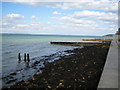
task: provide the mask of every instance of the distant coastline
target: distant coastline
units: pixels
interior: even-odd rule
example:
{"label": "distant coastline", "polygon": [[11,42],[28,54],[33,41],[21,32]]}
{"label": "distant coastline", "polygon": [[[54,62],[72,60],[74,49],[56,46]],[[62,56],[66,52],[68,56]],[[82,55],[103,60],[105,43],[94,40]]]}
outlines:
{"label": "distant coastline", "polygon": [[45,35],[50,36],[77,36],[75,37],[84,36],[82,37],[86,36],[93,37],[94,36],[98,37],[102,37],[102,35],[72,35],[62,34],[64,35],[60,34],[31,34],[27,33],[29,34],[21,33],[0,33],[4,35],[6,34],[7,35],[26,35],[39,36],[39,35],[42,36],[47,36]]}
{"label": "distant coastline", "polygon": [[106,35],[102,36],[104,37],[112,37],[114,35],[112,34],[108,34]]}

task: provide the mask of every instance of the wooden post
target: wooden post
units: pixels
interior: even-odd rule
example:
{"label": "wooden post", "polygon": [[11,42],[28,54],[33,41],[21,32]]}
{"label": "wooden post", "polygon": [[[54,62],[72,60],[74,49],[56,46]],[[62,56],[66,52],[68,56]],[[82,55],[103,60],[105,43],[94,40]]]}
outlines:
{"label": "wooden post", "polygon": [[26,63],[26,53],[24,53],[24,60]]}
{"label": "wooden post", "polygon": [[29,54],[27,54],[27,61],[29,62],[30,61]]}
{"label": "wooden post", "polygon": [[21,57],[19,52],[18,55],[18,61],[21,61]]}

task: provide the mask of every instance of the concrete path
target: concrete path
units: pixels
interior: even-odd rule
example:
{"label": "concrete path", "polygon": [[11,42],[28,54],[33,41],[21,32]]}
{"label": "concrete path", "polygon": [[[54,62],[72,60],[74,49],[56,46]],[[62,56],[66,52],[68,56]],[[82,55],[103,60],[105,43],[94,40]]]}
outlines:
{"label": "concrete path", "polygon": [[[118,35],[114,35],[113,37],[113,41],[111,43],[108,53],[106,60],[106,61],[103,71],[102,75],[100,79],[100,81],[98,85],[98,89],[101,88],[115,88],[113,89],[117,88],[118,88],[118,50],[120,49],[118,45],[117,38],[118,40]],[[117,90],[119,89],[115,89]]]}

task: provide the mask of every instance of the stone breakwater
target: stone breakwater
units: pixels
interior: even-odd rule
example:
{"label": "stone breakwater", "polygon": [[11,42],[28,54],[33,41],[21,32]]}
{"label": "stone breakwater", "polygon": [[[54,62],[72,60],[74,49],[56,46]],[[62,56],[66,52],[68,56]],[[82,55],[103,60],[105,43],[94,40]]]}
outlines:
{"label": "stone breakwater", "polygon": [[65,45],[78,46],[86,46],[99,45],[104,45],[109,46],[110,42],[94,42],[96,41],[89,42],[91,41],[87,42],[83,41],[85,42],[50,42],[51,44],[60,45]]}
{"label": "stone breakwater", "polygon": [[110,42],[114,39],[81,39],[84,41],[99,41],[106,42]]}

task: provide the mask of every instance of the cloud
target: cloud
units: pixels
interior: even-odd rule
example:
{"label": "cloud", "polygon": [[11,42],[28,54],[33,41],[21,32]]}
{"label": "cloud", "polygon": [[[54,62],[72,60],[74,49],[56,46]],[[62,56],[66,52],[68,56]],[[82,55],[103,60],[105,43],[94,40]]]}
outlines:
{"label": "cloud", "polygon": [[104,35],[108,33],[115,33],[116,25],[114,22],[118,20],[114,18],[118,17],[117,16],[117,14],[109,12],[105,12],[95,11],[83,10],[85,11],[77,11],[72,13],[68,15],[62,16],[58,18],[59,17],[52,17],[51,19],[57,20],[57,22],[55,23],[47,21],[46,23],[42,23],[34,21],[27,23],[20,21],[21,22],[16,22],[16,19],[9,20],[7,17],[7,20],[3,20],[3,32],[7,32],[12,31],[10,32],[14,31],[14,33],[25,33],[42,34],[61,34],[78,35]]}
{"label": "cloud", "polygon": [[58,19],[61,20],[65,22],[69,23],[82,24],[95,24],[95,22],[93,20],[89,20],[80,18],[78,19],[77,17],[77,19],[73,17],[69,16],[64,16]]}
{"label": "cloud", "polygon": [[20,23],[21,20],[24,20],[24,16],[19,14],[8,14],[2,17],[2,25],[0,25],[4,28],[9,28],[13,27],[17,24]]}
{"label": "cloud", "polygon": [[[118,6],[118,0],[61,0],[63,1],[59,0],[44,0],[46,1],[40,0],[8,0],[10,2],[10,1],[16,3],[21,3],[30,5],[35,6],[43,6],[51,8],[55,8],[68,9],[102,9],[102,10],[115,12],[119,9],[117,8]],[[4,0],[4,1],[8,1],[6,0]]]}
{"label": "cloud", "polygon": [[86,18],[87,16],[87,19],[93,19],[106,20],[117,20],[118,19],[117,14],[116,14],[109,12],[104,12],[96,11],[92,11],[84,10],[86,11],[76,12],[72,15],[72,17],[79,18]]}
{"label": "cloud", "polygon": [[[93,1],[95,0],[92,1],[88,2],[90,1],[86,2],[71,2],[59,3],[57,6],[56,4],[56,8],[66,9],[64,10],[71,9],[89,9],[87,10],[94,9],[99,9],[104,11],[113,12],[117,12],[118,8],[118,3],[117,2],[105,1],[100,1],[102,0],[98,1]],[[55,7],[50,6],[52,7],[50,8],[55,8]]]}
{"label": "cloud", "polygon": [[[22,3],[28,4],[30,5],[40,7],[42,6],[50,8],[58,9],[58,8],[64,11],[75,11],[73,12],[62,12],[67,14],[61,15],[60,16],[61,13],[56,10],[57,11],[52,12],[53,16],[51,16],[51,20],[41,21],[38,23],[31,22],[37,20],[36,17],[37,16],[31,16],[31,17],[33,20],[29,22],[25,23],[22,21],[19,22],[19,19],[21,19],[25,20],[23,15],[17,14],[8,14],[3,21],[3,30],[4,32],[8,32],[12,29],[15,32],[20,32],[38,34],[60,34],[79,35],[103,35],[108,33],[115,33],[115,32],[117,28],[117,22],[118,18],[117,11],[117,3],[115,2],[111,2],[108,0],[102,1],[104,0],[94,1],[96,0],[91,0],[91,2],[89,2],[86,0],[87,2],[84,2],[84,1],[76,3],[77,2],[67,2],[63,3],[63,2],[58,3],[46,2],[42,3],[44,2],[19,2]],[[55,16],[56,15],[60,15],[59,17]],[[21,0],[17,0],[19,1]]]}
{"label": "cloud", "polygon": [[12,19],[23,19],[25,17],[19,14],[7,14],[6,17]]}
{"label": "cloud", "polygon": [[118,24],[116,23],[118,19],[118,15],[114,13],[108,12],[93,11],[83,10],[85,11],[77,11],[71,14],[65,16],[57,17],[53,16],[55,17],[51,17],[51,19],[55,20],[59,20],[65,23],[65,22],[69,23],[82,24],[92,24],[99,23],[101,21],[109,23],[108,24],[112,22],[115,24]]}
{"label": "cloud", "polygon": [[10,2],[21,2],[25,3],[25,2],[29,4],[32,2],[38,3],[39,2],[91,2],[95,1],[108,2],[118,2],[120,0],[44,0],[46,1],[40,0],[4,0],[5,2],[9,1]]}
{"label": "cloud", "polygon": [[44,0],[46,1],[40,0],[4,0],[5,2],[9,2],[7,1],[12,2],[19,2],[23,3],[21,2],[30,4],[32,2],[38,3],[39,2],[79,2],[83,1],[81,2],[85,1],[83,2],[89,1],[89,2],[94,0]]}
{"label": "cloud", "polygon": [[[115,31],[114,29],[116,28],[114,23],[110,21],[100,20],[102,21],[98,23],[96,20],[99,20],[98,16],[103,17],[101,16],[106,16],[107,14],[108,13],[103,13],[96,11],[97,12],[89,11],[90,12],[86,11],[80,11],[78,12],[78,11],[71,14],[64,16],[52,18],[53,19],[60,21],[56,23],[55,23],[47,21],[46,23],[42,23],[35,21],[30,22],[28,23],[21,21],[20,22],[15,19],[9,20],[10,19],[6,18],[8,20],[3,20],[3,32],[7,32],[20,33],[24,33],[41,34],[61,34],[78,35],[97,35],[96,33],[98,33],[98,35],[102,35],[109,33],[107,32],[112,33],[116,32]],[[105,25],[105,27],[101,25],[101,23]],[[109,18],[109,15],[113,15],[114,16],[113,14],[109,14],[108,15]],[[107,25],[108,23],[108,27]]]}
{"label": "cloud", "polygon": [[37,17],[35,16],[31,16],[31,19],[35,19]]}
{"label": "cloud", "polygon": [[[67,22],[67,24],[69,24],[71,25],[67,28],[66,29],[75,27],[74,28],[74,30],[77,30],[82,32],[83,34],[83,32],[87,34],[87,30],[88,32],[92,32],[90,34],[92,35],[93,32],[93,34],[99,32],[99,36],[101,34],[106,34],[104,33],[108,34],[106,32],[112,33],[116,33],[115,32],[117,29],[117,23],[118,17],[117,13],[107,12],[95,11],[84,10],[80,11],[76,11],[71,14],[67,14],[69,15],[58,17],[60,18],[53,16],[55,17],[50,18],[54,20],[59,20],[64,23],[65,26]],[[62,27],[61,25],[60,29]],[[85,31],[82,31],[83,30]]]}
{"label": "cloud", "polygon": [[79,0],[74,1],[74,0],[65,1],[65,0],[64,1],[52,0],[55,2],[50,1],[52,2],[49,1],[49,3],[47,0],[43,2],[44,1],[38,1],[32,0],[28,1],[20,0],[12,0],[13,2],[26,4],[34,6],[42,6],[52,8],[68,9],[99,9],[110,12],[117,12],[118,8],[118,0],[96,0],[98,1],[94,0],[81,0],[77,1]]}
{"label": "cloud", "polygon": [[21,28],[29,27],[29,25],[25,24],[19,24],[17,25],[16,26],[16,27]]}
{"label": "cloud", "polygon": [[55,15],[60,15],[62,13],[55,11],[52,13]]}
{"label": "cloud", "polygon": [[52,23],[48,21],[47,24],[52,24]]}
{"label": "cloud", "polygon": [[[25,24],[25,28],[24,25],[17,25],[15,26],[19,26],[21,27],[3,28],[3,32],[7,32],[11,31],[11,32],[13,31],[15,33],[24,33],[22,32],[26,33],[39,34],[60,34],[67,35],[65,34],[70,35],[104,35],[108,33],[109,31],[109,33],[113,33],[116,31],[112,28],[108,27],[101,27],[97,28],[99,27],[95,25],[86,24],[86,25],[81,24],[67,23],[60,23],[56,24],[58,23],[55,24],[51,23],[50,25],[46,23],[47,24],[40,24],[36,26],[31,24],[27,25],[29,26],[27,28]],[[24,29],[20,29],[22,28],[24,27]]]}

